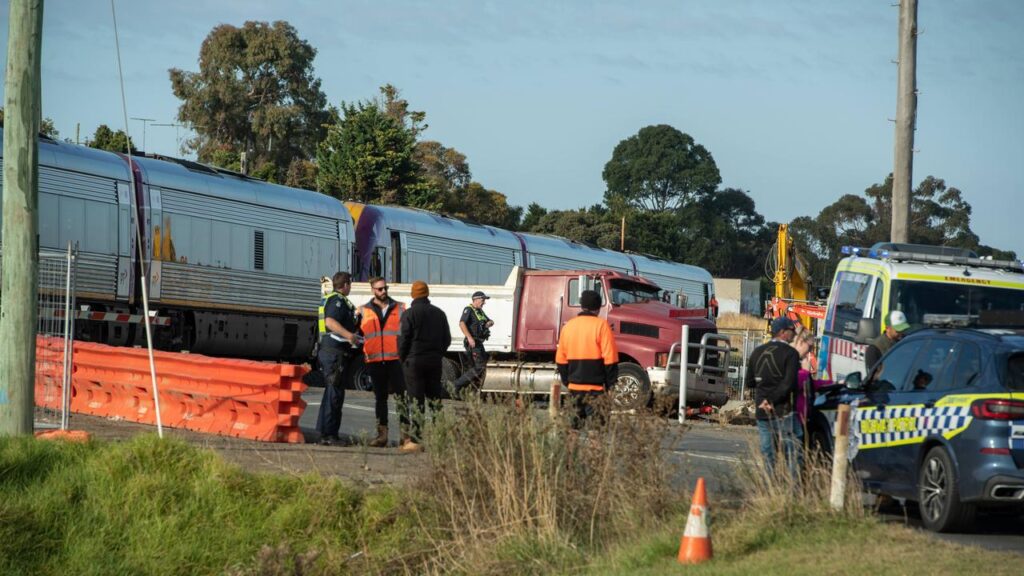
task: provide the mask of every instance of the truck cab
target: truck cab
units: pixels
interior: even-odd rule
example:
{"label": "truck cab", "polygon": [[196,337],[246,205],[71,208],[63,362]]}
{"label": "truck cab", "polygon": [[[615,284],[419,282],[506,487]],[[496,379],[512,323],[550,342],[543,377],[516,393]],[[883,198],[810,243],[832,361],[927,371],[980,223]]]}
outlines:
{"label": "truck cab", "polygon": [[[581,312],[579,297],[583,290],[595,290],[601,295],[603,305],[598,315],[607,320],[615,336],[620,358],[620,381],[614,396],[621,407],[639,407],[647,404],[652,396],[677,394],[679,383],[679,356],[669,365],[673,349],[678,350],[682,325],[690,325],[690,340],[700,342],[705,335],[714,334],[717,326],[707,318],[707,309],[679,308],[661,300],[661,287],[643,278],[608,269],[575,271],[524,271],[520,297],[520,311],[514,337],[516,351],[525,354],[551,354],[556,350],[561,327]],[[691,382],[687,397],[690,402],[722,405],[727,399],[724,377],[708,376]],[[688,364],[720,365],[719,353],[712,349],[701,363],[701,349],[689,348]]]}

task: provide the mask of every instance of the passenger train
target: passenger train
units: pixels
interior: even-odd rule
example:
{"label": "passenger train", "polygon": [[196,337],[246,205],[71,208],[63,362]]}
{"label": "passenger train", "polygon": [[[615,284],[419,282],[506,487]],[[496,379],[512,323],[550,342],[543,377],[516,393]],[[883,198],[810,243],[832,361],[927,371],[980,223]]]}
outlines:
{"label": "passenger train", "polygon": [[[429,283],[477,285],[503,284],[514,266],[544,269],[609,268],[645,277],[662,287],[664,298],[689,308],[712,309],[713,281],[704,269],[646,256],[616,252],[557,237],[508,231],[409,208],[344,203],[320,193],[268,183],[237,173],[181,159],[135,155],[130,166],[126,156],[39,137],[39,249],[63,250],[69,241],[77,247],[76,292],[79,311],[137,313],[142,309],[140,268],[145,270],[151,312],[170,321],[153,329],[157,348],[226,356],[298,360],[309,356],[315,341],[320,276],[351,269],[357,281],[380,275],[395,283],[423,279]],[[76,324],[76,338],[118,345],[143,344],[145,336],[139,326],[130,323],[83,321]],[[136,229],[141,230],[143,252],[141,263],[136,246]]]}

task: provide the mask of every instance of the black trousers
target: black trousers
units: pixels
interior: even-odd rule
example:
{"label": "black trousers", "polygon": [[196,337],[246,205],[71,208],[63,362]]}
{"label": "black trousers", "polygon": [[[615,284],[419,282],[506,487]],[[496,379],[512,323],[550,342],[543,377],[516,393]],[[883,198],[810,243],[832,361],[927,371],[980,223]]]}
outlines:
{"label": "black trousers", "polygon": [[431,408],[435,410],[440,409],[440,400],[443,394],[442,377],[442,361],[441,356],[435,357],[422,357],[408,358],[404,365],[407,386],[406,405],[400,412],[410,412],[411,428],[408,433],[415,440],[421,440],[422,426],[427,407],[426,400],[431,399]]}
{"label": "black trousers", "polygon": [[324,382],[324,392],[317,418],[316,429],[322,436],[337,436],[340,426],[345,395],[345,390],[351,378],[350,369],[352,363],[350,353],[341,346],[333,344],[325,340],[320,346],[317,356]]}
{"label": "black trousers", "polygon": [[484,373],[489,356],[485,349],[482,341],[476,339],[476,346],[472,347],[468,346],[468,340],[464,340],[464,347],[471,360],[472,364],[453,384],[456,390],[460,390],[469,384],[478,380]]}
{"label": "black trousers", "polygon": [[[397,359],[388,361],[368,363],[366,367],[372,382],[375,399],[375,415],[379,426],[388,426],[388,393],[394,393],[399,400],[406,390],[405,377],[400,363]],[[404,426],[408,426],[408,421],[404,414],[399,410],[400,423]]]}
{"label": "black trousers", "polygon": [[572,427],[575,429],[581,429],[587,423],[588,419],[592,419],[592,425],[601,426],[605,423],[606,417],[605,413],[608,408],[605,401],[605,391],[581,391],[569,390],[569,398],[573,406],[574,412],[572,419]]}

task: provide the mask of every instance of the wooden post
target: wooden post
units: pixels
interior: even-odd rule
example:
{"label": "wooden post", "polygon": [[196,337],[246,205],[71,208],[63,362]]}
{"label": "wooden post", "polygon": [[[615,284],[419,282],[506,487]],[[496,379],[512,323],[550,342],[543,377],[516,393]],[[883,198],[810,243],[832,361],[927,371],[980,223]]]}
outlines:
{"label": "wooden post", "polygon": [[549,415],[553,421],[558,418],[560,410],[561,396],[561,383],[556,373],[556,377],[552,383],[551,388],[549,406]]}
{"label": "wooden post", "polygon": [[899,46],[897,112],[895,125],[894,164],[892,190],[891,219],[891,242],[908,242],[912,186],[914,131],[916,127],[916,107],[917,103],[916,76],[917,0],[901,0],[899,11]]}
{"label": "wooden post", "polygon": [[839,404],[837,411],[837,418],[835,422],[830,503],[833,510],[842,510],[844,506],[845,494],[847,483],[850,414],[850,404]]}
{"label": "wooden post", "polygon": [[9,11],[9,34],[5,88],[5,108],[3,149],[2,296],[0,300],[0,436],[32,434],[33,430],[35,349],[37,324],[38,228],[38,136],[41,114],[40,61],[43,9],[43,0],[10,0]]}

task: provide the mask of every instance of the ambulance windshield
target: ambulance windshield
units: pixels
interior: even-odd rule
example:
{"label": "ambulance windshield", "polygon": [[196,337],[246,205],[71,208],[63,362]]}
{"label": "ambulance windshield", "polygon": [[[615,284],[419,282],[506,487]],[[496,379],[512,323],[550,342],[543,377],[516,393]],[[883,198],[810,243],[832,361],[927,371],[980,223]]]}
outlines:
{"label": "ambulance windshield", "polygon": [[904,311],[911,325],[921,325],[925,314],[950,315],[967,315],[976,316],[982,311],[1024,311],[1024,290],[975,285],[969,285],[916,281],[893,281],[889,309]]}

